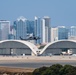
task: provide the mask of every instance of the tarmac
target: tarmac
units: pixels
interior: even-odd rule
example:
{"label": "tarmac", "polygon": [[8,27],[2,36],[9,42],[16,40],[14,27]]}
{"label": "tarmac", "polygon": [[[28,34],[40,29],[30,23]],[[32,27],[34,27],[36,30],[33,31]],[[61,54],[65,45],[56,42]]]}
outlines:
{"label": "tarmac", "polygon": [[23,68],[38,68],[44,66],[49,66],[54,64],[58,64],[56,63],[64,65],[67,64],[71,65],[76,66],[76,56],[68,56],[70,55],[66,56],[62,56],[64,55],[60,56],[56,55],[58,56],[0,56],[0,66],[8,67],[12,67]]}
{"label": "tarmac", "polygon": [[59,61],[64,60],[76,61],[76,56],[71,56],[67,55],[69,56],[65,56],[61,55],[63,56],[0,56],[0,61],[6,60],[10,60],[11,62],[11,60],[20,61],[25,61],[23,60],[28,61],[38,61],[36,60],[41,61],[47,61],[52,60],[50,61],[54,60],[58,60],[56,61],[61,60]]}

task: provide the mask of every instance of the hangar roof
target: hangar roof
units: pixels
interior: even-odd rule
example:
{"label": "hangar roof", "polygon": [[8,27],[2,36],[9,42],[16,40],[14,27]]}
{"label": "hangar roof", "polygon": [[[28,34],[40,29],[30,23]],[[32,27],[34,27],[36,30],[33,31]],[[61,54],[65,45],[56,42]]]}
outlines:
{"label": "hangar roof", "polygon": [[[7,43],[14,42],[25,44],[24,45],[29,47],[35,54],[37,54],[36,51],[38,51],[38,48],[33,44],[27,41],[19,40],[2,40],[4,41],[0,41],[0,46],[1,44],[7,42],[5,43],[9,42]],[[14,47],[16,44],[14,43]]]}
{"label": "hangar roof", "polygon": [[40,53],[41,54],[48,48],[76,48],[76,41],[74,40],[60,40],[56,41],[49,43],[44,47]]}

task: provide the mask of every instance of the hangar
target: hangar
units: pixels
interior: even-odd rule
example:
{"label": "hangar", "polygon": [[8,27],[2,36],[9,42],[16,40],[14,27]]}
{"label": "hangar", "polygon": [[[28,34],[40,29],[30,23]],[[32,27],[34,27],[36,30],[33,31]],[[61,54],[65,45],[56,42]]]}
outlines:
{"label": "hangar", "polygon": [[27,41],[19,40],[2,40],[4,41],[0,41],[0,55],[23,55],[21,54],[30,55],[35,55],[33,56],[37,55],[36,51],[38,51],[38,48],[33,44]]}
{"label": "hangar", "polygon": [[40,53],[40,55],[50,55],[48,54],[58,55],[62,53],[63,52],[67,52],[69,50],[73,51],[71,52],[75,54],[76,54],[76,41],[74,40],[59,40],[61,41],[57,41],[50,43],[47,44]]}

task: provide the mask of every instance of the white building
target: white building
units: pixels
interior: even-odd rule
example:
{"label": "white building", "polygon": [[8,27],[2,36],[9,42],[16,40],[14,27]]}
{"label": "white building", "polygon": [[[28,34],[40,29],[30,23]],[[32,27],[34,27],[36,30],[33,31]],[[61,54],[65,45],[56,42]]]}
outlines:
{"label": "white building", "polygon": [[58,28],[51,28],[51,42],[59,40],[58,39]]}
{"label": "white building", "polygon": [[42,44],[45,44],[45,21],[46,20],[42,19],[42,26],[41,24],[42,28],[41,26],[42,30],[41,28],[42,34],[41,40]]}
{"label": "white building", "polygon": [[50,17],[46,16],[44,16],[43,21],[43,23],[45,27],[45,42],[47,43],[51,41],[51,34],[50,36],[51,32],[50,34],[51,30],[50,21]]}
{"label": "white building", "polygon": [[4,40],[8,39],[8,37],[10,30],[10,21],[4,20],[0,20],[0,40]]}

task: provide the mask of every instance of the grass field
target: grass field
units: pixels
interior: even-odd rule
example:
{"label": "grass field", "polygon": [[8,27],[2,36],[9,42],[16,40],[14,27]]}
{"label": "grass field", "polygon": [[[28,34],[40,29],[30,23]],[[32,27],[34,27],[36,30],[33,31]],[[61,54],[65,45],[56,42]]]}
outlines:
{"label": "grass field", "polygon": [[4,67],[0,67],[0,75],[10,75],[14,74],[15,75],[31,75],[31,73],[35,70],[32,68],[16,68]]}

